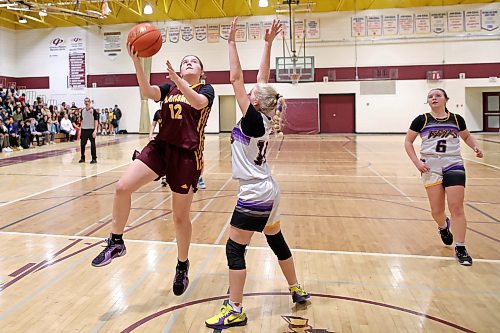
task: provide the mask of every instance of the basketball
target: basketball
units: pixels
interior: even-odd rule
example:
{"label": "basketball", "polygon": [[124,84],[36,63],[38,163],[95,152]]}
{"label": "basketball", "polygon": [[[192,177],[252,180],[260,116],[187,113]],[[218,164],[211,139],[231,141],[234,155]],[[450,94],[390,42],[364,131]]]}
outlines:
{"label": "basketball", "polygon": [[130,31],[128,35],[127,41],[130,45],[134,47],[134,51],[137,52],[139,57],[149,57],[154,55],[161,49],[162,43],[162,37],[160,31],[150,24],[148,23],[142,23],[133,27]]}

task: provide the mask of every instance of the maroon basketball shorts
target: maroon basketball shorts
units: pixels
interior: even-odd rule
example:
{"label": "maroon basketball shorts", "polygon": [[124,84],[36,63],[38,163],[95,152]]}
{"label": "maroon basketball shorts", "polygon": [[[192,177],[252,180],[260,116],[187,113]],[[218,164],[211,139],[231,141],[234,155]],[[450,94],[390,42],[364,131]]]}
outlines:
{"label": "maroon basketball shorts", "polygon": [[178,147],[159,140],[151,140],[143,149],[137,157],[160,177],[166,176],[167,182],[174,193],[187,194],[191,186],[195,193],[197,190],[197,185],[201,170],[197,170],[197,165],[194,151],[189,150]]}

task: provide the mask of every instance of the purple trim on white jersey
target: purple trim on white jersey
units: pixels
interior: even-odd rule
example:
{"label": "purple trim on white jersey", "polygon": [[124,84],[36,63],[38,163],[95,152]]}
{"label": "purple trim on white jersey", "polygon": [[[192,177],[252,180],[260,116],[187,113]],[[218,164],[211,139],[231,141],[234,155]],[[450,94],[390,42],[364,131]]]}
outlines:
{"label": "purple trim on white jersey", "polygon": [[244,201],[240,199],[238,199],[237,203],[237,207],[240,207],[248,209],[253,211],[264,212],[269,212],[271,211],[273,207],[274,201],[268,202],[256,202]]}
{"label": "purple trim on white jersey", "polygon": [[233,139],[243,144],[244,145],[248,146],[250,142],[250,137],[247,136],[243,133],[242,132],[239,127],[234,127],[232,131],[232,135]]}

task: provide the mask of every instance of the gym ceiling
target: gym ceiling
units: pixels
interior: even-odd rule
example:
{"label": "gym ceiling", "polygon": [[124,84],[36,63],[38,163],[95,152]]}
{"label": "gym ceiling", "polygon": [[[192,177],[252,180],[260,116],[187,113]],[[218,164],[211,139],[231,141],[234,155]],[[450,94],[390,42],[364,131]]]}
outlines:
{"label": "gym ceiling", "polygon": [[[293,7],[298,12],[329,12],[392,8],[398,8],[489,3],[499,2],[494,0],[268,0],[268,7],[260,7],[258,2],[263,0],[41,0],[37,1],[29,0],[0,0],[0,27],[17,30],[64,27],[72,26],[107,25],[126,23],[165,21],[241,16],[274,15],[278,12],[287,15],[288,8]],[[152,9],[152,14],[147,14],[143,11],[148,4]]]}

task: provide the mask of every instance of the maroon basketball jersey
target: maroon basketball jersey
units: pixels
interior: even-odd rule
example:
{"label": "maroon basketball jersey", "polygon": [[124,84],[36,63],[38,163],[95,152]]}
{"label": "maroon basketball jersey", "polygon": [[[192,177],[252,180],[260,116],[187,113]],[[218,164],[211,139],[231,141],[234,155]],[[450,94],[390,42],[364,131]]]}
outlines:
{"label": "maroon basketball jersey", "polygon": [[162,122],[157,139],[182,148],[195,151],[195,154],[201,168],[201,162],[204,145],[204,129],[213,103],[214,95],[214,91],[211,85],[200,83],[191,87],[195,91],[206,96],[208,100],[208,105],[204,108],[200,110],[193,108],[178,87],[173,85],[166,85],[160,86],[162,107],[161,116]]}

